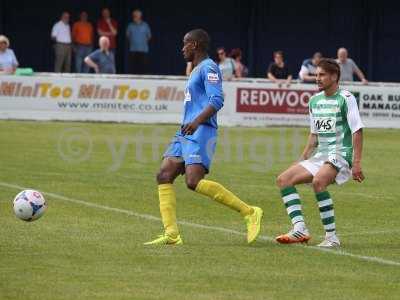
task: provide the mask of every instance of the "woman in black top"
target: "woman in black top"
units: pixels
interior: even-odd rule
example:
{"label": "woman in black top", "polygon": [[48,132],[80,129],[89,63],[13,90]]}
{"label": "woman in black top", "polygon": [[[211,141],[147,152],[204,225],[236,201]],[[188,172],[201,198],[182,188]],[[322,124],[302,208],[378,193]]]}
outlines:
{"label": "woman in black top", "polygon": [[286,84],[287,87],[289,87],[292,79],[292,75],[287,65],[285,64],[284,59],[283,52],[281,51],[275,51],[273,54],[274,62],[272,62],[269,66],[267,73],[267,78],[273,81],[279,85]]}

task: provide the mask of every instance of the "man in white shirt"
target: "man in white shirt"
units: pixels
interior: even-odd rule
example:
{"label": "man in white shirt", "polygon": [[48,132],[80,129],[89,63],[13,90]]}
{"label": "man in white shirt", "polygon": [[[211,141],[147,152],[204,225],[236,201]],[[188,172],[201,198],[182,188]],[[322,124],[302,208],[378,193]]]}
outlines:
{"label": "man in white shirt", "polygon": [[72,48],[71,31],[69,23],[70,16],[68,12],[63,12],[60,19],[53,27],[51,32],[51,36],[55,43],[54,47],[55,53],[55,65],[54,70],[58,73],[64,72],[68,73],[71,72],[71,62]]}

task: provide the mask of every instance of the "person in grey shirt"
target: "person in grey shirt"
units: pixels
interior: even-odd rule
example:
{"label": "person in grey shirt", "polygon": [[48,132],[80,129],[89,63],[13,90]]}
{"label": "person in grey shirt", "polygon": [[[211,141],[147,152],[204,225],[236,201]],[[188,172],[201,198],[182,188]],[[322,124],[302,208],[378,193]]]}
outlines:
{"label": "person in grey shirt", "polygon": [[99,46],[100,48],[96,50],[87,56],[84,61],[90,67],[94,69],[95,73],[108,74],[114,74],[116,73],[114,53],[110,50],[110,41],[108,37],[102,36],[99,40]]}
{"label": "person in grey shirt", "polygon": [[341,74],[340,81],[353,81],[353,74],[355,73],[363,84],[368,84],[368,80],[365,77],[363,73],[352,59],[348,57],[348,53],[347,49],[343,48],[339,48],[337,54],[337,58],[336,60],[340,67]]}
{"label": "person in grey shirt", "polygon": [[226,48],[220,47],[218,48],[217,49],[218,61],[218,65],[222,75],[224,81],[225,80],[231,80],[234,78],[235,74],[235,63],[233,59],[227,56],[225,49]]}

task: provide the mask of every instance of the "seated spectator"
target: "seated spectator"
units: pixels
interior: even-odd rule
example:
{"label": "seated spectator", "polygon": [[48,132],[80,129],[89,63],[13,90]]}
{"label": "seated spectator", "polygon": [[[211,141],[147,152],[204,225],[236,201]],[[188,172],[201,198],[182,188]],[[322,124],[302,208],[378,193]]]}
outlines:
{"label": "seated spectator", "polygon": [[275,51],[273,54],[274,62],[270,63],[269,67],[268,68],[267,75],[268,79],[272,80],[280,86],[285,83],[287,87],[289,87],[292,79],[292,75],[288,67],[285,63],[284,60],[284,56],[282,51]]}
{"label": "seated spectator", "polygon": [[74,44],[75,58],[75,71],[78,73],[89,73],[89,68],[84,62],[84,58],[90,54],[93,50],[93,44],[94,30],[92,24],[88,20],[88,16],[87,12],[83,11],[80,14],[80,19],[73,24],[72,32],[72,36]]}
{"label": "seated spectator", "polygon": [[315,52],[312,58],[307,59],[303,61],[300,72],[299,73],[299,79],[304,82],[307,83],[315,83],[316,81],[316,73],[317,65],[320,61],[323,55],[319,52]]}
{"label": "seated spectator", "polygon": [[14,74],[16,69],[19,65],[15,55],[12,49],[9,49],[10,44],[8,39],[5,35],[0,35],[0,74]]}
{"label": "seated spectator", "polygon": [[240,49],[238,48],[236,48],[231,50],[230,57],[234,60],[235,64],[235,77],[238,78],[247,77],[248,75],[248,69],[241,61],[242,57],[242,53]]}
{"label": "seated spectator", "polygon": [[90,67],[94,69],[95,73],[108,74],[114,74],[116,73],[114,53],[110,49],[110,41],[108,37],[102,36],[99,40],[99,44],[100,48],[95,51],[85,58],[85,63]]}
{"label": "seated spectator", "polygon": [[217,49],[218,61],[218,63],[220,70],[222,74],[223,80],[230,80],[234,77],[235,71],[235,63],[233,59],[229,57],[227,57],[225,49],[221,47]]}
{"label": "seated spectator", "polygon": [[368,80],[367,80],[362,72],[351,58],[348,58],[348,53],[347,49],[343,48],[339,48],[337,54],[337,60],[336,60],[340,66],[341,74],[340,82],[341,81],[352,81],[354,80],[353,76],[354,72],[362,82],[364,84],[368,84]]}

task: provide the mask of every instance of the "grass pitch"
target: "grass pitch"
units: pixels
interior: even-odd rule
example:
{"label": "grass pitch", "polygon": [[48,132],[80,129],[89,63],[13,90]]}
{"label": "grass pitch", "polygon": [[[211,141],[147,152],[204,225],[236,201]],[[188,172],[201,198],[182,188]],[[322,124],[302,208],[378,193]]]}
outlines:
{"label": "grass pitch", "polygon": [[[343,246],[340,251],[321,251],[311,246],[286,246],[276,244],[269,239],[289,230],[289,221],[274,183],[276,175],[296,159],[305,143],[308,129],[290,128],[221,128],[215,160],[209,178],[219,181],[249,203],[263,207],[265,214],[261,239],[250,247],[246,243],[244,222],[238,214],[186,189],[182,177],[176,180],[179,225],[185,244],[181,247],[151,248],[141,245],[161,232],[155,176],[163,149],[177,127],[168,125],[148,125],[80,123],[0,121],[0,299],[299,299],[400,299],[400,240],[398,195],[400,191],[399,130],[365,130],[364,165],[366,181],[361,184],[350,182],[341,187],[333,186],[329,189],[334,200],[337,227]],[[15,218],[10,203],[21,187],[30,187],[44,192],[50,207],[43,218],[33,223],[26,223]],[[307,222],[313,236],[312,246],[322,239],[323,231],[314,197],[309,187],[302,185],[299,189]]]}

